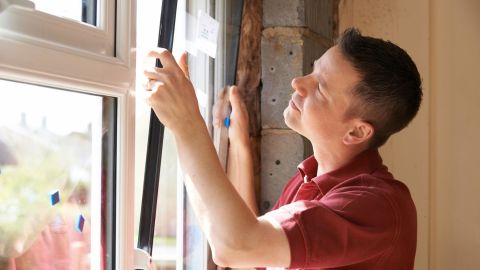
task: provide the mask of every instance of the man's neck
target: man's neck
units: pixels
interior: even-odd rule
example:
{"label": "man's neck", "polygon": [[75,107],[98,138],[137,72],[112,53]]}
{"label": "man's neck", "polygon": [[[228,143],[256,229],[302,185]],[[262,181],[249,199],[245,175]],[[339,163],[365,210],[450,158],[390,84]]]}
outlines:
{"label": "man's neck", "polygon": [[357,147],[353,146],[349,147],[344,146],[333,149],[335,147],[322,147],[317,145],[313,145],[314,156],[318,164],[317,172],[317,176],[330,172],[343,167],[349,163],[357,155],[365,150],[365,147]]}

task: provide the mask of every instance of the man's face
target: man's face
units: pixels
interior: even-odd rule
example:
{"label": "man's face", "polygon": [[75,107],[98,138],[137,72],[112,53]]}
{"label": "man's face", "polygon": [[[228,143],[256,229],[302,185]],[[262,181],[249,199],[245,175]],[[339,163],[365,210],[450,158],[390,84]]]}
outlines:
{"label": "man's face", "polygon": [[313,72],[305,76],[294,78],[291,84],[295,91],[293,94],[288,106],[284,111],[285,122],[287,126],[306,137],[314,144],[323,143],[327,143],[333,146],[341,143],[343,137],[348,131],[351,126],[350,120],[345,118],[345,114],[351,103],[354,97],[351,92],[352,88],[360,81],[360,76],[350,63],[344,57],[336,46],[331,48],[320,58],[315,62]]}

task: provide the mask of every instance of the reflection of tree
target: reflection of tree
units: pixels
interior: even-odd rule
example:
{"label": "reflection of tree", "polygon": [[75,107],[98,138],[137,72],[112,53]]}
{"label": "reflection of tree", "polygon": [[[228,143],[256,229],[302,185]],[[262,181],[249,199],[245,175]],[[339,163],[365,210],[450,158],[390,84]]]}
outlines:
{"label": "reflection of tree", "polygon": [[49,191],[53,190],[55,184],[60,184],[65,181],[67,174],[60,168],[55,166],[55,158],[49,157],[41,163],[29,166],[8,166],[4,168],[1,176],[0,211],[2,215],[0,218],[0,247],[1,255],[6,257],[17,256],[29,248],[35,237],[43,228],[54,213],[50,209],[48,202],[48,197]]}
{"label": "reflection of tree", "polygon": [[[73,133],[66,136],[60,136],[51,133],[46,130],[31,130],[27,127],[13,128],[0,127],[0,147],[10,148],[10,157],[3,153],[0,158],[8,158],[10,162],[1,163],[0,186],[0,258],[18,257],[27,250],[46,227],[65,212],[73,212],[74,206],[66,201],[73,191],[89,194],[89,186],[83,183],[88,183],[90,178],[91,134],[85,134]],[[53,208],[49,203],[49,193],[56,189],[60,189],[61,202]],[[84,215],[89,217],[89,213],[84,211]],[[88,198],[84,197],[84,205]]]}

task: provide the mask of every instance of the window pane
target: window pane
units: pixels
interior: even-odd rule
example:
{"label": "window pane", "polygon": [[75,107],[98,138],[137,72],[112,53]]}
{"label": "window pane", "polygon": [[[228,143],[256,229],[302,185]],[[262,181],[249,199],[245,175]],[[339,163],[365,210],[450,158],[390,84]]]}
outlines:
{"label": "window pane", "polygon": [[174,139],[170,132],[167,129],[164,136],[164,142],[162,158],[162,165],[160,173],[160,178],[156,213],[155,230],[153,244],[152,257],[157,267],[156,270],[168,270],[175,269],[176,263],[176,250],[177,236],[176,238],[177,220],[176,214],[177,206],[177,157]]}
{"label": "window pane", "polygon": [[41,11],[60,17],[69,18],[78,21],[87,23],[96,26],[97,10],[97,0],[30,0],[35,3],[35,9]]}
{"label": "window pane", "polygon": [[[158,192],[154,235],[152,253],[152,258],[157,270],[166,270],[175,269],[176,262],[177,216],[176,218],[177,206],[177,193],[176,189],[177,181],[177,159],[175,143],[172,135],[166,128],[164,136],[162,159]],[[136,195],[135,228],[139,228],[139,220],[144,177],[146,152],[149,124],[150,108],[146,106],[143,100],[139,99],[137,103],[136,114],[136,150],[135,161]],[[138,234],[135,241],[138,242]]]}
{"label": "window pane", "polygon": [[104,269],[112,266],[114,219],[112,218],[114,209],[114,174],[115,120],[116,102],[115,98],[96,96],[7,81],[0,80],[0,255],[0,269]]}

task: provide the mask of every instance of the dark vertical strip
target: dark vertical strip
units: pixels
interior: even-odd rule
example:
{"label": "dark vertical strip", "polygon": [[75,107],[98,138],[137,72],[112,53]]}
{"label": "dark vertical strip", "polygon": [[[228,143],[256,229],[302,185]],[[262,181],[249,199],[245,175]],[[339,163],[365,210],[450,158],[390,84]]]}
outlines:
{"label": "dark vertical strip", "polygon": [[[231,30],[226,32],[226,37],[227,43],[225,48],[226,52],[226,68],[225,85],[232,85],[236,83],[236,73],[238,58],[239,46],[240,40],[241,26],[243,6],[243,0],[227,0],[226,5],[228,10],[227,14],[231,16],[225,17],[225,22],[229,27],[226,28]],[[231,65],[227,63],[234,63]]]}
{"label": "dark vertical strip", "polygon": [[118,122],[117,115],[117,99],[112,97],[103,97],[102,102],[102,127],[104,131],[102,135],[101,168],[101,265],[99,269],[115,269],[116,223],[116,196],[117,162],[117,126]]}
{"label": "dark vertical strip", "polygon": [[[138,240],[137,247],[146,251],[151,255],[152,251],[154,233],[159,180],[160,173],[163,144],[164,127],[158,119],[153,110],[151,110],[149,134],[148,139],[144,183],[142,199],[142,206],[140,218],[139,236]],[[158,46],[165,48],[171,51],[173,47],[173,43],[177,0],[163,0],[162,7],[159,32]],[[163,67],[157,58],[156,67]]]}
{"label": "dark vertical strip", "polygon": [[117,178],[117,149],[118,127],[118,101],[116,98],[112,100],[112,111],[112,124],[111,124],[113,136],[112,141],[113,141],[111,149],[112,155],[112,169],[111,178],[108,185],[109,191],[112,197],[111,201],[110,214],[109,232],[110,232],[108,241],[111,245],[110,250],[111,252],[110,257],[106,258],[106,269],[116,269],[115,263],[115,259],[116,251],[115,253],[116,241],[116,202],[117,182],[115,181]]}
{"label": "dark vertical strip", "polygon": [[[114,19],[115,21],[114,26],[113,49],[113,56],[116,57],[117,57],[117,43],[118,45],[117,38],[117,31],[119,30],[118,23],[119,25],[118,16],[118,9],[117,11],[118,5],[117,0],[115,0],[114,15]],[[131,8],[132,6],[133,5],[135,5],[135,16],[134,16],[136,19],[136,2],[133,4],[131,2]],[[137,24],[135,22],[135,28]],[[95,2],[98,1],[96,0],[95,0]],[[94,4],[96,5],[96,3]]]}
{"label": "dark vertical strip", "polygon": [[84,22],[94,26],[97,26],[97,0],[82,0],[82,22]]}

